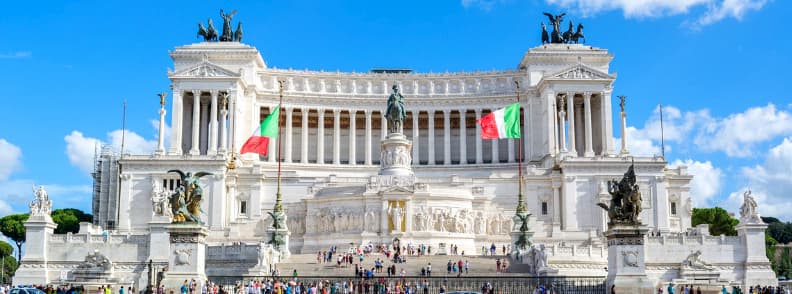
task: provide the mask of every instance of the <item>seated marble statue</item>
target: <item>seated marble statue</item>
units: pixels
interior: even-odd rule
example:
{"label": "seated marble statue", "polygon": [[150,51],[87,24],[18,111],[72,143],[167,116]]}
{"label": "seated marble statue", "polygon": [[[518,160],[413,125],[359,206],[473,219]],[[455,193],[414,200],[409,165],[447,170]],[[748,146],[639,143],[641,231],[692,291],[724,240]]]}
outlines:
{"label": "seated marble statue", "polygon": [[87,254],[83,263],[79,264],[77,268],[81,270],[102,271],[108,271],[112,269],[112,262],[108,258],[101,254],[98,250],[94,250],[94,252]]}
{"label": "seated marble statue", "polygon": [[701,258],[701,251],[697,250],[689,255],[682,263],[683,267],[696,270],[705,270],[709,271],[714,270],[713,266],[705,262]]}

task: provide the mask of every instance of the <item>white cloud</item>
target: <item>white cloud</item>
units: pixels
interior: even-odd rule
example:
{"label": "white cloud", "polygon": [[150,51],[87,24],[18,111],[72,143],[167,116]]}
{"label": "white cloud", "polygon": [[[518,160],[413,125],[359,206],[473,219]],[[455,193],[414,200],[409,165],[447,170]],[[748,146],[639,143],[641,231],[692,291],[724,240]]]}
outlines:
{"label": "white cloud", "polygon": [[[654,18],[666,16],[687,14],[693,9],[707,9],[692,24],[696,27],[708,25],[730,17],[740,20],[747,12],[763,8],[770,1],[766,0],[544,0],[549,4],[556,5],[564,8],[573,9],[584,16],[588,16],[607,11],[621,10],[626,18]],[[467,2],[476,2],[468,0]]]}
{"label": "white cloud", "polygon": [[86,173],[90,173],[93,172],[94,166],[94,158],[98,148],[103,144],[100,140],[94,138],[84,137],[82,133],[76,130],[65,136],[66,146],[66,154],[71,164],[77,167],[82,171]]}
{"label": "white cloud", "polygon": [[723,119],[710,122],[701,128],[695,139],[695,143],[705,150],[714,151],[722,151],[731,157],[753,157],[756,144],[769,141],[778,137],[792,134],[792,114],[783,110],[779,110],[772,104],[762,107],[752,107],[743,112],[730,115]]}
{"label": "white cloud", "polygon": [[[151,154],[157,148],[157,139],[149,140],[138,134],[129,130],[124,131],[120,130],[116,130],[112,131],[107,134],[107,140],[84,136],[82,132],[74,130],[63,138],[67,144],[65,152],[71,164],[77,167],[82,171],[86,173],[93,173],[94,165],[94,159],[96,152],[100,151],[103,146],[109,146],[114,152],[119,153],[121,149],[122,139],[124,143],[124,154]],[[154,138],[158,137],[158,132],[159,124],[157,120],[150,120],[151,124],[155,131]],[[169,140],[170,128],[166,123],[165,128],[165,147]]]}
{"label": "white cloud", "polygon": [[16,51],[18,52],[6,53],[0,54],[0,59],[19,59],[28,58],[32,56],[32,53],[29,51]]}
{"label": "white cloud", "polygon": [[715,167],[709,160],[704,162],[688,159],[686,160],[676,160],[670,164],[672,167],[685,166],[688,168],[688,173],[694,176],[691,185],[690,193],[694,207],[708,207],[710,204],[710,200],[718,194],[721,190],[723,174],[720,168]]}
{"label": "white cloud", "polygon": [[732,211],[737,211],[737,209],[742,202],[742,192],[748,189],[752,190],[759,205],[758,208],[760,213],[764,216],[772,216],[777,217],[786,221],[792,221],[792,202],[789,201],[789,197],[792,192],[792,150],[792,137],[784,139],[781,143],[775,146],[769,150],[763,163],[748,167],[742,168],[741,175],[746,181],[742,188],[730,194],[726,204]]}
{"label": "white cloud", "polygon": [[488,11],[492,9],[494,5],[499,1],[497,0],[462,0],[461,3],[464,8],[467,8],[476,7],[485,11]]}
{"label": "white cloud", "polygon": [[0,181],[7,180],[12,173],[17,170],[22,166],[20,159],[22,155],[21,149],[15,145],[9,142],[4,139],[0,139]]}

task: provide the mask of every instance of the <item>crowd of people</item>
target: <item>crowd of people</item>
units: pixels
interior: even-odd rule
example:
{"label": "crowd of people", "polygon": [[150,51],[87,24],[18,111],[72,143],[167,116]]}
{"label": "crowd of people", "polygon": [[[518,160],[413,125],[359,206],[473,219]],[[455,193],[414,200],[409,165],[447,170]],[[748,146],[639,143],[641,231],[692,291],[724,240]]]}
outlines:
{"label": "crowd of people", "polygon": [[[748,287],[747,292],[739,286],[728,286],[722,285],[719,293],[724,294],[790,294],[790,289],[783,286],[765,286],[757,285]],[[704,293],[700,286],[686,285],[677,285],[673,283],[669,283],[668,287],[658,287],[657,292],[659,294],[700,294]]]}

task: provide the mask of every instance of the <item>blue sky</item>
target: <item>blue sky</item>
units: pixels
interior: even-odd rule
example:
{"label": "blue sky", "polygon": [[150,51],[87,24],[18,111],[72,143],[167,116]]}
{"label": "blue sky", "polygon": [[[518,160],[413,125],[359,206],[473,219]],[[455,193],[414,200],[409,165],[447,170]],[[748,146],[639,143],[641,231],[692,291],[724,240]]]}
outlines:
{"label": "blue sky", "polygon": [[792,204],[786,200],[792,193],[792,109],[788,70],[792,64],[792,41],[782,21],[792,9],[792,2],[776,0],[617,0],[611,1],[589,0],[466,0],[458,1],[248,1],[239,4],[227,1],[136,1],[124,6],[114,1],[74,1],[68,4],[37,1],[10,2],[0,24],[6,33],[0,43],[0,77],[5,95],[0,110],[0,213],[25,212],[32,184],[47,186],[56,207],[74,207],[90,211],[90,167],[95,143],[119,143],[123,99],[127,100],[127,141],[132,151],[149,152],[156,143],[157,93],[168,90],[167,68],[173,66],[167,52],[176,46],[196,42],[196,24],[211,17],[219,24],[219,8],[239,10],[234,20],[244,22],[244,42],[257,47],[270,67],[364,72],[375,67],[406,67],[422,72],[466,71],[514,69],[527,49],[539,45],[539,23],[548,21],[541,13],[567,11],[567,19],[584,23],[588,45],[609,49],[616,56],[610,68],[618,74],[614,94],[628,96],[628,140],[633,154],[659,154],[658,104],[666,105],[666,156],[671,164],[686,164],[697,177],[692,186],[696,205],[702,207],[720,205],[734,211],[744,188],[754,189],[762,214],[792,220]]}

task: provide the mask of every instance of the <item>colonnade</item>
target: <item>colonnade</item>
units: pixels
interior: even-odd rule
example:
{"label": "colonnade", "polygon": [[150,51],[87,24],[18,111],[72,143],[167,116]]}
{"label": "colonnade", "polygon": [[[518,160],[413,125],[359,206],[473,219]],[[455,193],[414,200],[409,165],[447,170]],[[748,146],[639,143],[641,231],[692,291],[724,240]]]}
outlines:
{"label": "colonnade", "polygon": [[[611,142],[607,142],[605,138],[610,138],[608,130],[610,126],[607,122],[609,115],[610,100],[604,98],[604,93],[596,93],[586,92],[582,93],[572,92],[557,94],[555,128],[558,133],[556,144],[559,153],[571,156],[593,157],[597,154],[604,155],[612,153]],[[592,105],[595,100],[600,108],[597,112],[592,112]],[[595,128],[598,133],[595,141],[594,135]]]}
{"label": "colonnade", "polygon": [[234,108],[234,99],[228,93],[215,90],[189,90],[183,91],[174,89],[173,93],[172,114],[172,126],[170,154],[177,155],[186,153],[190,155],[211,155],[224,154],[229,149],[229,142],[234,139],[231,131],[235,118],[234,113],[227,110]]}
{"label": "colonnade", "polygon": [[[379,141],[387,136],[387,122],[381,111],[368,109],[353,110],[333,108],[293,107],[284,106],[281,112],[286,117],[280,119],[286,123],[282,125],[283,163],[320,164],[371,165],[378,163]],[[403,126],[405,135],[412,140],[413,145],[412,156],[414,165],[450,165],[516,162],[517,140],[482,140],[480,135],[481,129],[475,121],[495,109],[439,109],[408,111]],[[269,156],[264,160],[275,163],[276,156]],[[270,154],[274,154],[276,144],[270,144]],[[268,113],[274,106],[265,109],[262,113]],[[488,159],[485,155],[487,150],[492,150]],[[362,159],[358,154],[362,151]],[[526,121],[528,114],[524,113]],[[474,141],[473,146],[467,146]]]}

